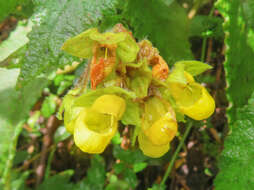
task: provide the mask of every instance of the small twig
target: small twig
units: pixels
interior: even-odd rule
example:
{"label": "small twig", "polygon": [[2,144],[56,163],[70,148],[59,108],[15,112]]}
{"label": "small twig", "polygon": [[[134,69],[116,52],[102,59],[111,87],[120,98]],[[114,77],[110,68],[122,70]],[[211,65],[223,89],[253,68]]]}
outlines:
{"label": "small twig", "polygon": [[[22,166],[16,169],[17,172],[20,172],[22,170],[26,170],[30,164],[36,160],[41,157],[42,152],[39,153],[35,155],[30,159],[25,162]],[[54,146],[55,145],[51,145],[47,150],[47,152],[52,150]]]}
{"label": "small twig", "polygon": [[192,126],[192,122],[189,121],[188,125],[187,126],[186,130],[181,140],[179,145],[178,146],[171,159],[169,163],[169,165],[166,172],[163,177],[162,181],[160,185],[164,185],[173,167],[175,161],[184,143],[184,142],[190,131]]}
{"label": "small twig", "polygon": [[185,190],[190,190],[190,188],[188,187],[183,179],[183,177],[182,177],[177,174],[176,173],[176,178],[178,182],[182,185]]}
{"label": "small twig", "polygon": [[207,54],[206,59],[206,61],[208,64],[211,60],[211,56],[212,52],[213,42],[211,38],[209,38],[208,43]]}
{"label": "small twig", "polygon": [[43,143],[40,160],[39,164],[36,169],[36,186],[38,186],[41,182],[42,181],[44,176],[46,163],[48,155],[48,149],[51,145],[53,142],[53,137],[56,130],[59,125],[59,121],[60,122],[56,117],[57,116],[52,115],[48,120],[47,122],[46,129],[46,133],[43,138]]}

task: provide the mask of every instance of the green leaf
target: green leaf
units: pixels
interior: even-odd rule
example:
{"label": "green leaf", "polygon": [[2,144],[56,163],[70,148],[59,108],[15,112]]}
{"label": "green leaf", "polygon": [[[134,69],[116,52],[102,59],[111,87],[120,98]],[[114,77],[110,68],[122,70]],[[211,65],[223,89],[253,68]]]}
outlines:
{"label": "green leaf", "polygon": [[48,97],[47,96],[43,102],[41,110],[42,115],[47,118],[51,116],[51,115],[55,113],[56,109],[56,96],[52,94],[51,93]]}
{"label": "green leaf", "polygon": [[0,155],[2,155],[0,158],[0,175],[3,175],[4,182],[6,186],[10,185],[10,175],[12,164],[15,154],[16,148],[16,144],[24,122],[32,106],[40,95],[43,87],[46,83],[43,78],[38,78],[33,81],[19,91],[16,91],[15,87],[17,79],[19,73],[19,69],[13,69],[9,70],[0,68],[0,83],[1,81],[0,90],[0,132],[2,136],[0,140]]}
{"label": "green leaf", "polygon": [[130,186],[130,188],[131,186],[134,190],[135,188],[138,184],[137,176],[136,175],[133,170],[129,168],[125,168],[125,172],[123,173],[124,177],[124,179]]}
{"label": "green leaf", "polygon": [[122,161],[123,161],[130,164],[139,163],[144,161],[148,159],[148,157],[144,156],[142,152],[139,150],[132,151],[130,150],[124,150],[120,148],[122,147],[115,145],[114,148],[113,153],[114,157],[115,157],[121,160]]}
{"label": "green leaf", "polygon": [[249,190],[254,189],[254,182],[253,178],[254,174],[254,164],[253,160],[254,154],[254,145],[253,141],[254,127],[254,114],[253,96],[254,88],[253,84],[254,82],[254,75],[253,77],[254,67],[253,63],[254,57],[254,51],[248,42],[250,37],[248,34],[251,28],[246,17],[246,13],[242,6],[243,5],[241,0],[230,1],[224,0],[219,0],[217,6],[218,10],[221,12],[225,19],[224,28],[226,34],[225,43],[227,47],[226,52],[225,66],[227,86],[227,96],[229,101],[230,109],[227,110],[227,115],[231,132],[226,139],[224,149],[219,159],[219,167],[220,171],[215,180],[215,189],[218,190],[230,189],[235,190],[244,189]]}
{"label": "green leaf", "polygon": [[190,49],[190,45],[188,41],[188,21],[187,16],[184,9],[175,2],[174,2],[167,6],[165,3],[160,0],[150,0],[149,3],[145,0],[129,0],[126,8],[124,11],[124,18],[129,22],[133,32],[134,36],[139,39],[148,38],[158,49],[163,58],[170,64],[180,60],[187,59],[192,59],[192,54]]}
{"label": "green leaf", "polygon": [[254,153],[254,140],[253,142],[254,134],[254,104],[250,104],[243,107],[237,109],[237,115],[234,121],[235,122],[231,122],[232,132],[226,139],[224,146],[224,150],[220,156],[219,163],[220,173],[216,176],[215,185],[216,189],[221,190],[228,189],[237,190],[241,189],[250,190],[254,189],[254,181],[253,177],[254,171],[254,159],[253,161]]}
{"label": "green leaf", "polygon": [[137,70],[132,73],[130,81],[130,89],[135,92],[135,93],[138,98],[142,98],[146,97],[148,93],[148,89],[152,79],[152,73],[147,64],[145,63],[143,63],[141,67]]}
{"label": "green leaf", "polygon": [[185,71],[192,75],[193,76],[199,75],[200,74],[206,71],[207,70],[212,68],[213,67],[209,65],[199,61],[180,61],[176,63],[175,64],[175,65],[179,64],[180,66],[180,64],[184,65],[184,71]]}
{"label": "green leaf", "polygon": [[39,14],[39,18],[36,19],[41,21],[37,22],[37,26],[34,26],[32,31],[29,35],[28,49],[22,67],[21,73],[19,80],[23,85],[37,76],[42,75],[47,76],[56,71],[57,68],[62,67],[67,64],[71,64],[76,58],[68,55],[61,50],[63,43],[68,39],[79,34],[87,29],[98,25],[99,21],[103,19],[105,14],[110,14],[115,5],[117,0],[110,1],[108,0],[103,0],[103,2],[86,0],[82,1],[78,0],[70,0],[72,1],[65,0],[61,1],[50,0],[46,1],[37,1],[37,9],[45,14]]}
{"label": "green leaf", "polygon": [[11,0],[7,1],[0,1],[0,9],[1,7],[0,15],[0,22],[4,19],[13,11],[14,11],[14,10],[18,4],[18,0]]}
{"label": "green leaf", "polygon": [[77,98],[76,99],[74,105],[74,106],[78,106],[87,107],[91,106],[95,100],[99,97],[104,94],[114,94],[126,97],[127,98],[136,98],[136,96],[133,92],[125,90],[125,89],[118,87],[113,86],[111,87],[102,88],[94,90],[90,90]]}
{"label": "green leaf", "polygon": [[126,109],[121,119],[122,123],[125,125],[132,125],[139,126],[141,125],[140,112],[139,104],[134,102],[131,100],[126,100]]}
{"label": "green leaf", "polygon": [[9,37],[0,44],[0,53],[1,51],[0,58],[0,62],[4,60],[10,55],[26,44],[29,41],[27,37],[28,32],[30,32],[32,28],[32,23],[30,19],[27,24],[23,24],[25,23],[21,21],[18,22],[16,29],[12,32],[10,33]]}
{"label": "green leaf", "polygon": [[117,132],[113,138],[111,140],[112,143],[118,145],[116,144],[121,144],[122,140],[119,132]]}
{"label": "green leaf", "polygon": [[223,24],[223,19],[219,17],[210,16],[204,15],[197,15],[191,19],[190,26],[190,36],[193,37],[212,37],[216,39],[223,39],[224,35],[222,24]]}
{"label": "green leaf", "polygon": [[114,170],[115,173],[118,174],[122,173],[122,170],[123,172],[126,166],[124,163],[120,162],[121,163],[118,163],[113,166]]}
{"label": "green leaf", "polygon": [[49,178],[43,182],[43,183],[39,185],[38,190],[45,190],[45,189],[49,190],[53,190],[57,189],[66,190],[73,189],[73,184],[72,184],[69,182],[70,178],[73,174],[73,170],[66,170],[66,171],[59,173]]}
{"label": "green leaf", "polygon": [[94,155],[91,161],[91,166],[87,171],[87,175],[80,185],[80,187],[85,187],[80,189],[90,190],[91,189],[101,190],[103,189],[106,178],[105,163],[102,157],[98,155]]}
{"label": "green leaf", "polygon": [[133,166],[133,170],[135,173],[139,172],[143,170],[147,167],[147,163],[145,162],[141,162],[139,163],[135,163]]}
{"label": "green leaf", "polygon": [[62,141],[66,139],[71,135],[66,129],[64,126],[59,126],[61,127],[58,127],[54,135],[54,141],[57,145],[57,143]]}
{"label": "green leaf", "polygon": [[[12,170],[11,173],[11,185],[10,183],[11,190],[27,190],[26,185],[26,180],[30,173],[29,171],[24,171],[26,172],[19,173],[14,170]],[[0,188],[1,190],[4,189],[4,184],[1,183],[1,180],[0,183]]]}

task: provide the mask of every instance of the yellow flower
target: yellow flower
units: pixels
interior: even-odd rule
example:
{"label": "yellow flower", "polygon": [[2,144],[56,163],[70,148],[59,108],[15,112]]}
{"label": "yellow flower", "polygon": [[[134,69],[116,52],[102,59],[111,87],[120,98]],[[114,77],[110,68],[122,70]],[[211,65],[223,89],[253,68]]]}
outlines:
{"label": "yellow flower", "polygon": [[190,106],[181,106],[180,109],[184,114],[196,120],[202,120],[207,118],[211,116],[213,113],[215,109],[215,102],[214,100],[208,92],[205,87],[204,87],[200,85],[200,86],[202,89],[202,93],[201,98],[192,105]]}
{"label": "yellow flower", "polygon": [[100,113],[92,109],[84,109],[80,114],[77,119],[75,123],[74,136],[74,141],[77,146],[83,151],[89,153],[102,153],[106,147],[109,143],[111,139],[115,134],[117,130],[117,120],[115,116],[107,114]]}
{"label": "yellow flower", "polygon": [[84,107],[73,107],[73,97],[66,97],[64,101],[70,104],[64,106],[67,108],[64,115],[65,125],[69,132],[73,133],[74,137],[74,141],[77,146],[83,151],[89,153],[99,153],[103,152],[106,147],[110,142],[111,139],[115,134],[117,130],[118,121],[124,113],[126,105],[124,99],[118,96],[114,95],[106,95],[101,96],[95,100],[91,107],[88,108]]}
{"label": "yellow flower", "polygon": [[170,106],[168,102],[162,100],[156,97],[154,97],[150,99],[145,103],[145,112],[143,121],[142,126],[142,128],[145,134],[154,145],[164,145],[170,142],[175,137],[177,130],[177,123],[175,118],[175,114],[173,110]]}
{"label": "yellow flower", "polygon": [[187,84],[174,83],[170,83],[169,85],[171,90],[171,93],[180,109],[181,112],[195,120],[202,120],[207,118],[211,116],[213,113],[215,109],[215,102],[214,100],[208,92],[205,87],[204,87],[198,83],[196,83],[194,79],[189,73],[185,72],[184,74],[186,79],[187,79]]}
{"label": "yellow flower", "polygon": [[144,155],[154,158],[158,158],[162,156],[166,153],[167,153],[170,147],[169,143],[162,145],[154,145],[143,132],[140,132],[138,136],[139,146],[142,151]]}
{"label": "yellow flower", "polygon": [[94,103],[93,104],[92,108],[95,110],[96,110],[101,113],[110,114],[114,116],[119,120],[122,116],[125,110],[125,106],[126,107],[124,99],[118,96],[114,95],[103,95],[96,99]]}
{"label": "yellow flower", "polygon": [[175,136],[177,132],[177,123],[175,119],[173,118],[171,113],[169,112],[167,113],[154,123],[152,124],[153,125],[146,130],[145,129],[145,133],[150,140],[154,145],[164,145],[169,143]]}
{"label": "yellow flower", "polygon": [[145,102],[144,113],[142,123],[142,127],[141,131],[138,136],[139,146],[143,153],[150,157],[157,158],[162,156],[168,151],[170,147],[170,143],[175,136],[177,131],[177,123],[175,118],[175,114],[173,110],[168,102],[158,97],[152,97]]}

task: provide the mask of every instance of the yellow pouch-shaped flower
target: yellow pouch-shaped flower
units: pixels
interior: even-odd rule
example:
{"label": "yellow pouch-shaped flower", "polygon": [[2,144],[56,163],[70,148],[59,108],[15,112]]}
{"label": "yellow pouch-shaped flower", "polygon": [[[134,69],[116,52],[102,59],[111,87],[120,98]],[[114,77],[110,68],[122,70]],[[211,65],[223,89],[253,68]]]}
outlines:
{"label": "yellow pouch-shaped flower", "polygon": [[138,136],[139,146],[142,151],[144,155],[154,158],[158,158],[162,156],[166,153],[167,153],[170,147],[169,143],[168,143],[164,145],[154,145],[143,132],[144,131],[141,131]]}
{"label": "yellow pouch-shaped flower", "polygon": [[89,153],[102,153],[106,147],[109,143],[111,139],[115,134],[117,130],[117,120],[115,116],[107,114],[100,113],[91,108],[89,109],[84,109],[80,114],[75,122],[74,137],[74,141],[77,146],[83,151]]}
{"label": "yellow pouch-shaped flower", "polygon": [[177,123],[175,119],[176,118],[173,118],[171,113],[169,112],[168,112],[157,121],[156,122],[152,124],[152,126],[145,131],[145,133],[150,140],[154,145],[164,145],[169,143],[175,136],[177,132],[178,126],[177,128]]}
{"label": "yellow pouch-shaped flower", "polygon": [[198,83],[195,82],[194,79],[189,73],[185,72],[184,74],[187,80],[187,84],[173,83],[169,84],[172,96],[173,96],[182,113],[196,120],[202,120],[207,118],[211,116],[215,109],[215,104],[214,100],[204,87]]}
{"label": "yellow pouch-shaped flower", "polygon": [[103,95],[98,98],[97,98],[93,104],[92,108],[97,111],[101,113],[108,114],[110,114],[114,116],[119,120],[122,116],[125,110],[126,105],[124,99],[118,96],[114,95]]}
{"label": "yellow pouch-shaped flower", "polygon": [[202,94],[200,99],[192,105],[190,106],[180,106],[180,110],[186,115],[193,119],[198,120],[202,120],[207,118],[211,116],[213,113],[215,109],[215,102],[214,100],[208,92],[205,87],[204,87],[200,85],[202,89]]}
{"label": "yellow pouch-shaped flower", "polygon": [[175,118],[175,114],[173,110],[170,106],[168,102],[162,100],[156,97],[154,97],[150,99],[145,103],[145,111],[144,118],[142,124],[142,128],[145,134],[154,145],[163,145],[167,144],[173,139],[176,134],[177,130],[177,123]]}

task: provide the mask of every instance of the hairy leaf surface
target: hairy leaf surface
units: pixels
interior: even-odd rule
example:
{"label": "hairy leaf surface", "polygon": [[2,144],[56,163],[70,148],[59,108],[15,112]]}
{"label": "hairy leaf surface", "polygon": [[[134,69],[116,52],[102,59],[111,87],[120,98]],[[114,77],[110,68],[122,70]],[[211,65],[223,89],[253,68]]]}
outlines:
{"label": "hairy leaf surface", "polygon": [[249,44],[250,37],[248,34],[250,30],[249,17],[246,17],[246,13],[241,0],[228,1],[226,0],[218,0],[218,8],[225,18],[224,29],[226,33],[226,37],[225,41],[227,48],[225,65],[227,85],[227,95],[231,106],[227,113],[228,118],[231,131],[225,142],[225,147],[219,160],[219,167],[220,171],[215,180],[215,186],[216,190],[222,190],[226,189],[237,190],[242,189],[249,190],[254,189],[254,163],[253,159],[254,155],[254,119],[253,121],[254,111],[253,98],[249,99],[253,93],[254,89],[253,82],[254,84],[254,64],[253,66],[254,54],[253,50]]}

